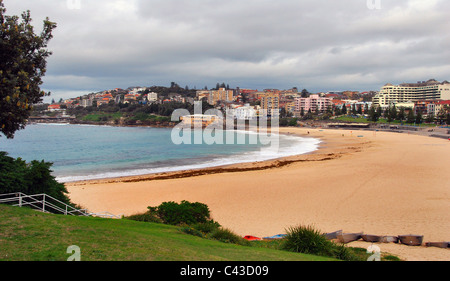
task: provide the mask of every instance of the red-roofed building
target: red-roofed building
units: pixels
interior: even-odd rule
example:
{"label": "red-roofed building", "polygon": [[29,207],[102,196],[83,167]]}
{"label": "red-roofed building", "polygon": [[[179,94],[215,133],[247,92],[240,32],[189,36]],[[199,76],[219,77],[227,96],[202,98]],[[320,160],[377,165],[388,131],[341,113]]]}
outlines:
{"label": "red-roofed building", "polygon": [[47,109],[49,111],[54,111],[61,110],[61,105],[59,104],[50,104]]}
{"label": "red-roofed building", "polygon": [[443,100],[438,102],[435,107],[435,116],[436,116],[441,113],[446,113],[446,114],[450,113],[450,100]]}
{"label": "red-roofed building", "polygon": [[331,100],[332,103],[334,107],[338,107],[338,108],[342,109],[345,104],[345,102],[341,100]]}
{"label": "red-roofed building", "polygon": [[338,98],[342,97],[342,95],[330,93],[331,94],[326,94],[325,97],[331,98],[335,99],[333,98]]}

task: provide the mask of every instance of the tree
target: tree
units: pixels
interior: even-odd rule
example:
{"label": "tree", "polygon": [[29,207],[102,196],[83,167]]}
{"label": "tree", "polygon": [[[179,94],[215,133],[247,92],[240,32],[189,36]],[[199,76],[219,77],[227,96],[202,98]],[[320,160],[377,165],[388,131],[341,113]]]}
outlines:
{"label": "tree", "polygon": [[386,109],[385,114],[385,118],[387,119],[388,123],[390,123],[394,120],[392,112],[392,110],[390,107]]}
{"label": "tree", "polygon": [[335,115],[338,116],[342,115],[342,109],[341,108],[337,106],[335,109]]}
{"label": "tree", "polygon": [[347,106],[344,104],[341,111],[341,114],[346,115],[347,113]]}
{"label": "tree", "polygon": [[376,110],[376,113],[378,118],[377,119],[381,117],[382,115],[382,110],[381,106],[378,106]]}
{"label": "tree", "polygon": [[426,122],[429,123],[433,123],[434,121],[434,114],[431,112],[430,111],[427,115]]}
{"label": "tree", "polygon": [[11,157],[5,152],[0,152],[0,179],[0,193],[6,193],[21,192],[32,195],[44,193],[66,204],[72,205],[67,195],[68,192],[64,184],[58,183],[52,173],[51,167],[52,163],[34,160],[28,163],[20,158],[15,159]]}
{"label": "tree", "polygon": [[371,106],[371,107],[368,113],[369,117],[369,121],[377,122],[379,117],[374,106]]}
{"label": "tree", "polygon": [[301,96],[302,98],[306,98],[310,95],[309,94],[308,90],[304,89],[301,91]]}
{"label": "tree", "polygon": [[421,124],[423,120],[423,119],[422,115],[420,111],[418,111],[415,117],[415,123],[417,124]]}
{"label": "tree", "polygon": [[361,116],[362,112],[362,105],[358,105],[357,112],[357,114],[360,114]]}
{"label": "tree", "polygon": [[410,124],[414,123],[415,121],[415,115],[413,109],[410,109],[408,115],[407,114],[407,118],[406,122]]}
{"label": "tree", "polygon": [[391,120],[396,120],[397,118],[397,110],[395,104],[394,104],[392,108],[390,110],[390,117],[393,119]]}
{"label": "tree", "polygon": [[397,120],[402,121],[405,119],[405,109],[402,107],[400,107],[399,113],[397,115]]}
{"label": "tree", "polygon": [[24,128],[28,118],[30,116],[33,105],[42,102],[43,97],[51,94],[40,90],[42,79],[46,72],[46,60],[52,53],[45,48],[52,37],[52,32],[56,25],[47,18],[44,21],[43,30],[40,35],[35,35],[31,21],[30,11],[23,12],[21,16],[21,23],[18,16],[9,16],[5,15],[6,10],[2,0],[0,0],[0,108],[0,131],[8,138],[13,138],[16,131]]}

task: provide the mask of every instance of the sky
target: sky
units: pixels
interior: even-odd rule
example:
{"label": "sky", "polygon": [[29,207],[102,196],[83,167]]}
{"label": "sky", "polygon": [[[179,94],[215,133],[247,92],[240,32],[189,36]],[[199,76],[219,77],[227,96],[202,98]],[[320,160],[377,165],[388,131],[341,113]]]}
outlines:
{"label": "sky", "polygon": [[450,17],[450,1],[444,0],[207,0],[4,0],[7,15],[20,15],[23,11],[30,10],[36,32],[42,31],[42,21],[47,17],[58,25],[48,47],[53,53],[49,59],[42,89],[51,92],[50,99],[64,99],[104,90],[137,86],[169,86],[171,82],[197,89],[210,88],[222,82],[234,87],[263,90],[267,88],[288,89],[295,87],[313,92],[341,91],[346,90],[363,91],[378,90],[387,83],[397,84],[435,79],[439,81],[450,80]]}

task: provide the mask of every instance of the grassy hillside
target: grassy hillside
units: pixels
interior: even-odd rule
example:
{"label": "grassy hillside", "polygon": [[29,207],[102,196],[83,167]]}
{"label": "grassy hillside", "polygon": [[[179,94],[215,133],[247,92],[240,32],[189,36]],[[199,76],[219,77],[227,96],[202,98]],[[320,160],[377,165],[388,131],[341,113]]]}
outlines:
{"label": "grassy hillside", "polygon": [[124,219],[120,220],[98,218],[66,216],[41,213],[30,209],[0,205],[0,261],[10,260],[17,261],[65,261],[72,254],[67,252],[67,248],[72,245],[76,245],[81,249],[81,261],[320,261],[329,260],[326,258],[264,248],[239,246],[201,238],[183,233],[176,227],[167,225],[133,221]]}

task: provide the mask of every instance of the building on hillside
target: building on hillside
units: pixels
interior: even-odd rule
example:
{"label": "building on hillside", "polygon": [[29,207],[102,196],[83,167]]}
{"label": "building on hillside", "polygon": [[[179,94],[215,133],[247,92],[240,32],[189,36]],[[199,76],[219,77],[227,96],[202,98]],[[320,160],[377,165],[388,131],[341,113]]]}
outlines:
{"label": "building on hillside", "polygon": [[54,111],[58,111],[62,110],[61,107],[61,105],[59,104],[50,104],[47,108],[47,110],[52,112]]}
{"label": "building on hillside", "polygon": [[440,101],[436,104],[435,111],[434,115],[437,116],[440,114],[449,114],[450,112],[450,100],[443,100],[445,101]]}
{"label": "building on hillside", "polygon": [[124,103],[131,103],[136,102],[138,98],[141,95],[137,94],[128,94],[124,95]]}
{"label": "building on hillside", "polygon": [[382,87],[381,91],[373,97],[373,102],[376,107],[379,106],[385,108],[397,103],[401,103],[410,101],[415,102],[423,100],[450,100],[450,85],[449,81],[439,82],[433,79],[426,81],[419,81],[416,83],[405,83],[397,85],[393,85],[389,83]]}
{"label": "building on hillside", "polygon": [[332,105],[336,108],[338,108],[342,110],[345,105],[345,102],[343,100],[339,100],[333,99],[332,101]]}
{"label": "building on hillside", "polygon": [[443,107],[441,105],[449,104],[450,100],[445,101],[439,100],[424,100],[422,101],[418,101],[414,103],[414,110],[415,114],[421,113],[422,115],[427,116],[431,114],[432,115],[437,116]]}
{"label": "building on hillside", "polygon": [[320,97],[319,95],[313,94],[306,98],[299,97],[295,98],[295,109],[297,112],[301,112],[303,110],[304,113],[307,113],[308,111],[322,113],[324,112],[333,105],[332,98],[326,97]]}
{"label": "building on hillside", "polygon": [[258,92],[258,90],[256,89],[239,89],[239,93],[242,94],[250,94]]}
{"label": "building on hillside", "polygon": [[232,108],[228,108],[226,111],[227,116],[231,116],[233,119],[242,120],[251,120],[257,118],[257,112],[254,107],[249,104],[245,104]]}
{"label": "building on hillside", "polygon": [[284,107],[286,111],[287,112],[293,114],[295,112],[296,106],[295,101],[289,101],[291,102],[286,102]]}
{"label": "building on hillside", "polygon": [[158,99],[158,94],[154,92],[151,92],[147,94],[147,99],[148,101],[154,103],[152,102],[156,102]]}
{"label": "building on hillside", "polygon": [[219,101],[225,101],[229,102],[233,101],[233,97],[234,91],[232,90],[226,90],[226,88],[220,88],[217,90],[213,90],[209,91],[208,102],[208,103],[212,105],[216,105]]}
{"label": "building on hillside", "polygon": [[269,92],[265,92],[267,93],[260,95],[261,99],[261,105],[262,115],[271,118],[275,118],[279,117],[279,98],[280,98],[278,93]]}
{"label": "building on hillside", "polygon": [[84,107],[84,108],[88,107],[93,106],[93,101],[92,97],[88,96],[87,98],[82,98],[80,102],[80,106]]}
{"label": "building on hillside", "polygon": [[98,99],[96,100],[97,104],[97,107],[105,104],[109,104],[109,103],[112,99],[105,97],[104,98]]}
{"label": "building on hillside", "polygon": [[147,89],[144,87],[134,87],[136,88],[131,88],[131,91],[130,89],[129,94],[133,94],[135,95],[143,92]]}

